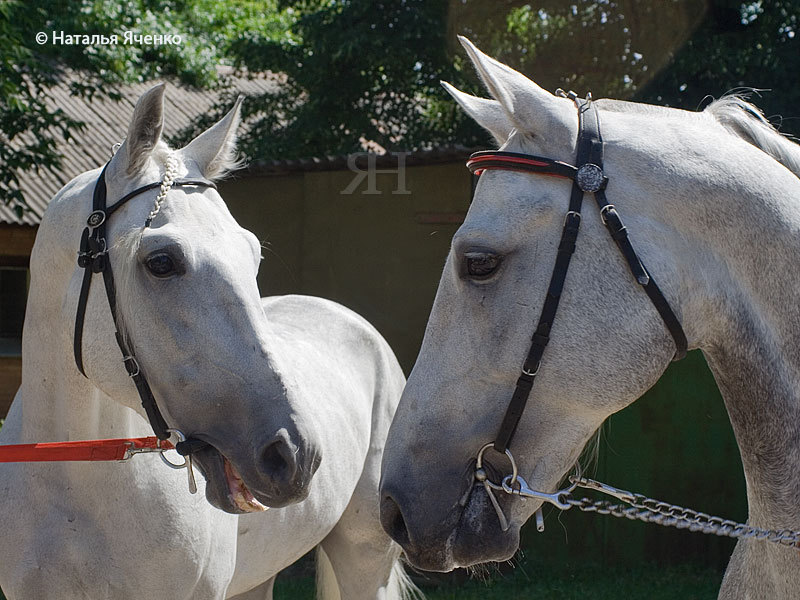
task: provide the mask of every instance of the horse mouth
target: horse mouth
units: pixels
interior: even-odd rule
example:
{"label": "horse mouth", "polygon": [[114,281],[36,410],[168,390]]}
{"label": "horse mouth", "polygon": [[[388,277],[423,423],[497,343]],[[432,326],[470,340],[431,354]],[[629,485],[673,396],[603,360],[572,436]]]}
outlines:
{"label": "horse mouth", "polygon": [[498,501],[502,511],[509,517],[509,525],[503,530],[494,507],[483,485],[471,485],[461,501],[452,507],[437,526],[417,521],[416,516],[427,514],[416,503],[407,498],[406,519],[392,495],[385,497],[381,507],[381,521],[385,530],[403,548],[407,561],[415,567],[426,571],[447,572],[460,567],[468,567],[483,563],[500,562],[508,560],[513,557],[519,546],[520,525],[509,516],[513,499],[500,497]]}
{"label": "horse mouth", "polygon": [[209,446],[193,455],[194,460],[206,479],[206,497],[210,504],[228,513],[239,514],[264,511],[269,508],[256,498],[232,462],[213,446]]}
{"label": "horse mouth", "polygon": [[265,511],[269,508],[257,500],[244,482],[236,468],[228,459],[221,455],[223,461],[225,478],[228,486],[228,500],[244,513]]}

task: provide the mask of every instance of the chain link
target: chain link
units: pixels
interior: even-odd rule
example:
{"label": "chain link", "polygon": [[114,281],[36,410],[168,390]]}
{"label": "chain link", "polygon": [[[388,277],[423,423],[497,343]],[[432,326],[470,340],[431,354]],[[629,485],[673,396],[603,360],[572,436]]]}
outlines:
{"label": "chain link", "polygon": [[[504,477],[500,483],[490,482],[483,467],[483,454],[491,447],[491,443],[483,446],[477,455],[475,477],[476,481],[485,487],[504,531],[508,528],[506,518],[492,490],[502,491],[508,494],[552,504],[561,510],[568,510],[574,507],[581,511],[618,517],[708,534],[739,539],[752,539],[770,542],[789,547],[800,548],[800,531],[764,529],[722,518],[650,498],[640,494],[613,487],[598,481],[576,475],[570,477],[568,486],[550,494],[532,489],[518,472],[513,456],[507,449],[505,453],[511,463],[512,473]],[[573,495],[577,488],[589,489],[612,497],[617,500],[594,500],[587,498],[576,499]],[[537,513],[537,529],[544,530],[540,509]]]}
{"label": "chain link", "polygon": [[718,517],[615,488],[587,478],[571,478],[572,483],[579,487],[593,490],[611,495],[623,501],[619,503],[607,500],[592,500],[586,497],[579,499],[571,498],[569,492],[564,500],[570,506],[584,512],[590,512],[635,520],[697,532],[740,539],[755,539],[792,547],[800,547],[800,531],[764,529]]}

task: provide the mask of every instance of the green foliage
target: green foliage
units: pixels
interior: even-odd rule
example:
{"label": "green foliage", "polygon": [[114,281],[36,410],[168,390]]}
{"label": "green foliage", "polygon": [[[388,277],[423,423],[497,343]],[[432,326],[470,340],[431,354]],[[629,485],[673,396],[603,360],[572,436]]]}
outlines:
{"label": "green foliage", "polygon": [[44,8],[27,6],[15,0],[10,2],[0,2],[0,167],[0,197],[15,209],[18,215],[22,215],[25,208],[24,200],[19,189],[19,173],[23,171],[51,168],[58,164],[60,158],[55,151],[55,141],[59,136],[69,140],[70,130],[80,126],[78,122],[68,117],[63,111],[48,105],[46,92],[55,80],[58,71],[53,64],[40,58],[32,51],[33,39],[26,39],[26,34],[37,20],[44,18]]}
{"label": "green foliage", "polygon": [[[604,95],[624,98],[631,94],[642,68],[646,67],[631,46],[631,32],[627,27],[622,7],[613,2],[602,3],[591,0],[577,0],[572,3],[558,3],[547,9],[527,4],[511,9],[506,16],[506,29],[494,32],[490,43],[493,53],[513,63],[516,68],[526,73],[535,73],[542,63],[556,64],[562,69],[557,85],[566,89],[585,90],[602,90]],[[581,56],[582,68],[569,69],[572,62],[564,58]],[[580,38],[580,48],[576,47]]]}
{"label": "green foliage", "polygon": [[771,90],[755,101],[769,115],[781,114],[793,118],[784,120],[782,130],[800,136],[800,88],[796,75],[800,67],[800,0],[763,0],[746,2],[731,0],[714,0],[705,20],[673,61],[638,98],[642,100],[695,110],[709,94],[717,98],[727,92],[739,90],[743,87]]}
{"label": "green foliage", "polygon": [[[118,99],[117,86],[127,83],[170,77],[191,85],[207,87],[223,86],[216,67],[226,62],[225,56],[231,41],[241,36],[243,31],[263,31],[278,37],[288,23],[276,9],[276,1],[233,0],[223,3],[206,0],[62,0],[55,2],[48,0],[0,0],[0,166],[0,197],[22,214],[26,206],[19,188],[19,175],[25,171],[58,168],[61,158],[56,151],[56,143],[70,138],[70,133],[83,124],[69,117],[55,105],[47,92],[64,76],[66,68],[80,72],[80,77],[71,77],[71,93],[88,98],[100,93]],[[69,36],[88,35],[118,36],[117,44],[53,43],[53,32]],[[123,43],[126,31],[139,35],[180,35],[181,44]],[[36,34],[47,33],[47,43],[37,43]]]}
{"label": "green foliage", "polygon": [[[253,125],[240,147],[248,156],[283,158],[360,151],[364,142],[373,142],[386,149],[411,149],[457,141],[470,144],[484,139],[484,134],[457,110],[439,84],[441,78],[463,84],[465,78],[448,55],[445,31],[447,3],[443,0],[283,0],[278,6],[294,19],[286,35],[275,36],[274,32],[254,30],[247,32],[230,47],[238,66],[252,72],[280,73],[280,83],[272,93],[249,99],[245,106],[245,115]],[[223,98],[220,106],[229,106],[231,98]],[[184,139],[197,132],[184,133]]]}
{"label": "green foliage", "polygon": [[[438,83],[442,78],[471,93],[485,94],[455,39],[456,32],[468,35],[486,51],[526,73],[548,90],[560,87],[620,98],[630,98],[695,109],[707,93],[716,96],[745,85],[776,90],[758,101],[768,114],[796,115],[800,89],[792,75],[800,66],[797,30],[800,0],[743,1],[739,0],[669,0],[653,5],[635,0],[541,0],[535,4],[514,0],[335,0],[132,0],[1,0],[0,9],[0,197],[23,211],[23,200],[18,188],[19,173],[33,169],[51,169],[60,164],[55,145],[82,124],[66,115],[48,99],[48,90],[67,66],[82,73],[72,82],[72,92],[87,97],[100,93],[115,97],[118,84],[166,77],[219,91],[219,104],[171,142],[184,142],[217,119],[231,104],[236,93],[216,67],[230,64],[241,74],[266,74],[276,83],[271,92],[248,99],[243,109],[250,128],[241,141],[241,151],[250,158],[288,158],[360,151],[366,142],[392,151],[455,143],[471,146],[488,143],[487,136],[460,111]],[[39,32],[63,31],[66,35],[123,35],[125,30],[144,35],[181,35],[182,44],[38,45],[34,36]],[[798,134],[800,123],[786,121],[784,129]]]}

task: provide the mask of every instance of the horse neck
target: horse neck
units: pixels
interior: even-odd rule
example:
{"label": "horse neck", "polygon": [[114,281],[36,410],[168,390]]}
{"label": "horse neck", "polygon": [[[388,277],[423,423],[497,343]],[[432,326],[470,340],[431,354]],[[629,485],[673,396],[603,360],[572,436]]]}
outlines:
{"label": "horse neck", "polygon": [[800,179],[764,155],[751,157],[762,169],[762,176],[737,194],[709,192],[711,207],[693,198],[694,207],[687,209],[695,228],[687,222],[684,231],[691,231],[696,241],[694,261],[687,255],[686,271],[691,273],[685,292],[691,297],[694,290],[701,290],[688,304],[690,317],[696,324],[697,337],[722,394],[740,450],[746,481],[751,523],[762,526],[800,528],[800,427],[800,287],[792,276],[800,257]]}
{"label": "horse neck", "polygon": [[[31,280],[23,341],[23,370],[21,388],[21,441],[55,441],[129,436],[148,432],[147,425],[140,416],[109,397],[79,373],[73,358],[73,322],[76,306],[68,298],[78,298],[67,294],[68,287],[78,282],[73,278],[75,253],[61,251],[58,228],[45,221],[39,232],[31,260]],[[95,280],[93,293],[99,293],[103,283]],[[87,318],[86,328],[93,327]]]}

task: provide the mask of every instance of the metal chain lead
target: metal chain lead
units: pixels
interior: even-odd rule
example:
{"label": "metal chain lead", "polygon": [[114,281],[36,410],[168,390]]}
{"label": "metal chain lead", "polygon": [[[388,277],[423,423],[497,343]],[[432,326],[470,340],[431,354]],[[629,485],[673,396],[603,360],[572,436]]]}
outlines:
{"label": "metal chain lead", "polygon": [[571,477],[570,482],[580,488],[590,489],[613,496],[623,502],[617,503],[607,500],[592,500],[588,498],[577,499],[570,497],[570,492],[564,492],[562,499],[571,507],[575,507],[584,512],[592,512],[678,528],[696,532],[740,539],[755,539],[792,547],[800,547],[800,531],[784,530],[768,530],[733,521],[653,499],[642,495],[615,488],[587,478],[579,477]]}
{"label": "metal chain lead", "polygon": [[[551,504],[564,511],[574,507],[581,511],[613,516],[708,534],[739,539],[752,539],[770,542],[789,547],[800,548],[800,531],[765,529],[714,516],[687,508],[657,500],[580,476],[571,476],[567,487],[552,493],[541,492],[530,488],[524,478],[518,474],[516,464],[510,452],[505,450],[512,466],[512,474],[505,476],[500,484],[490,481],[482,465],[483,454],[491,447],[491,443],[482,447],[477,456],[475,479],[486,488],[504,531],[508,528],[507,519],[491,490],[502,491],[510,495],[541,500]],[[576,499],[572,495],[577,488],[590,489],[616,498],[619,502],[607,500],[594,500],[587,498]],[[540,507],[537,513],[537,529],[542,532],[544,528]]]}

